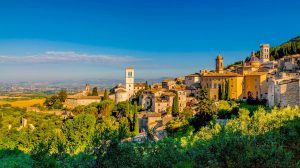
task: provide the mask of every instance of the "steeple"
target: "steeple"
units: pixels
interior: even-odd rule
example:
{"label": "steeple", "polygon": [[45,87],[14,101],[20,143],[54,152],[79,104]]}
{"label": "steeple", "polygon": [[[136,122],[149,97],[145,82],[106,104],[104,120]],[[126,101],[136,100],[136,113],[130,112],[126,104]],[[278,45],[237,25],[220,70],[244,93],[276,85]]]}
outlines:
{"label": "steeple", "polygon": [[224,69],[224,63],[223,58],[221,54],[218,54],[217,58],[216,59],[216,72],[219,73],[223,73]]}
{"label": "steeple", "polygon": [[260,47],[260,59],[261,63],[268,62],[270,58],[268,57],[270,56],[269,51],[270,47],[269,44],[261,44]]}

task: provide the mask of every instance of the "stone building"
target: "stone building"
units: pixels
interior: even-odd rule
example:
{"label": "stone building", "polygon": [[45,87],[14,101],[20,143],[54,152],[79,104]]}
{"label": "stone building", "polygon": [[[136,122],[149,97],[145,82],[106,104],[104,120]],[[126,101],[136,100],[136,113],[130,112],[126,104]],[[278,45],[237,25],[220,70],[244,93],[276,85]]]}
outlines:
{"label": "stone building", "polygon": [[285,107],[289,105],[293,107],[296,106],[300,106],[300,81],[299,76],[298,78],[284,79],[269,79],[268,84],[268,103],[269,107],[277,106],[281,107]]}
{"label": "stone building", "polygon": [[118,84],[113,90],[113,94],[115,95],[115,103],[124,102],[122,101],[127,101],[129,98],[128,90],[124,87],[123,86],[122,84]]}
{"label": "stone building", "polygon": [[185,85],[188,87],[190,87],[196,83],[199,83],[200,79],[200,73],[196,73],[192,74],[185,76]]}
{"label": "stone building", "polygon": [[242,99],[243,97],[243,76],[239,74],[226,71],[226,72],[221,73],[213,72],[205,73],[201,74],[200,84],[202,88],[207,88],[208,90],[208,94],[209,98],[214,100],[218,100],[220,96],[219,93],[220,88],[225,86],[226,82],[228,82],[229,96],[230,99]]}
{"label": "stone building", "polygon": [[252,72],[245,75],[244,76],[244,89],[243,94],[245,99],[246,98],[251,97],[261,99],[267,99],[268,90],[267,81],[267,73],[265,72]]}
{"label": "stone building", "polygon": [[[256,57],[254,52],[252,52],[249,62],[244,63],[240,66],[233,66],[225,70],[224,69],[224,61],[223,57],[219,54],[216,59],[216,67],[215,71],[202,70],[198,73],[192,74],[185,77],[187,85],[187,89],[186,91],[188,95],[197,95],[199,91],[199,88],[207,88],[209,98],[213,100],[219,100],[220,96],[221,89],[227,82],[229,93],[229,98],[234,100],[247,98],[250,96],[261,99],[266,99],[268,91],[266,80],[267,80],[267,75],[275,69],[270,70],[270,68],[262,67],[261,61]],[[268,54],[264,54],[269,50],[263,50],[262,52],[266,61]]]}
{"label": "stone building", "polygon": [[88,105],[95,102],[100,102],[103,96],[103,94],[99,94],[98,96],[90,96],[90,88],[91,88],[89,84],[86,84],[85,89],[85,90],[79,93],[72,95],[68,95],[68,96],[64,104],[67,106],[65,107],[71,108],[71,109],[76,107],[80,105]]}
{"label": "stone building", "polygon": [[187,104],[187,94],[185,90],[177,90],[179,106],[179,111],[181,112],[186,108]]}
{"label": "stone building", "polygon": [[219,54],[216,59],[216,73],[223,73],[224,71],[224,62],[223,57]]}
{"label": "stone building", "polygon": [[278,67],[279,71],[289,72],[291,73],[295,72],[299,72],[300,68],[300,55],[298,54],[296,55],[294,55],[286,56],[282,58],[278,61]]}
{"label": "stone building", "polygon": [[175,89],[176,81],[173,79],[166,79],[162,81],[162,88],[163,88],[168,90]]}
{"label": "stone building", "polygon": [[185,90],[174,90],[172,91],[164,89],[159,89],[161,90],[152,90],[144,91],[139,97],[139,104],[142,108],[144,111],[148,111],[153,112],[165,114],[172,108],[174,98],[176,95],[176,91],[178,95],[179,110],[182,111],[186,107],[187,99],[187,95]]}
{"label": "stone building", "polygon": [[91,86],[88,84],[86,84],[85,89],[82,93],[82,96],[89,96],[91,93]]}
{"label": "stone building", "polygon": [[270,61],[270,53],[269,48],[270,50],[270,45],[268,44],[261,44],[260,47],[260,59],[261,63],[264,63]]}
{"label": "stone building", "polygon": [[83,96],[79,97],[73,96],[68,96],[68,98],[66,100],[65,104],[68,108],[72,108],[71,109],[76,107],[80,105],[88,105],[95,102],[99,102],[101,101],[101,97],[99,96]]}
{"label": "stone building", "polygon": [[141,83],[134,83],[134,93],[136,93],[141,90],[144,90],[145,89],[147,84],[145,83],[139,82]]}
{"label": "stone building", "polygon": [[167,113],[167,109],[172,107],[174,96],[175,98],[175,93],[167,91],[168,90],[154,90],[146,91],[141,94],[139,98],[139,105],[143,107],[141,108],[145,111],[148,111],[160,113]]}
{"label": "stone building", "polygon": [[128,99],[129,98],[134,95],[134,78],[135,74],[134,72],[134,68],[130,67],[129,67],[125,69],[125,87],[128,95]]}

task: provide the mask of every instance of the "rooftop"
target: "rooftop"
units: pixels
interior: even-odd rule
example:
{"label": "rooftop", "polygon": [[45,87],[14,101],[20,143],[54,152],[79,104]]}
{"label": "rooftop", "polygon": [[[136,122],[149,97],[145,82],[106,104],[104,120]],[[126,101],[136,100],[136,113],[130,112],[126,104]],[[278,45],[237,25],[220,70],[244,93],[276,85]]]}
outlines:
{"label": "rooftop", "polygon": [[226,71],[223,73],[211,72],[203,73],[202,76],[205,77],[237,77],[242,76],[242,75],[235,73],[227,71]]}

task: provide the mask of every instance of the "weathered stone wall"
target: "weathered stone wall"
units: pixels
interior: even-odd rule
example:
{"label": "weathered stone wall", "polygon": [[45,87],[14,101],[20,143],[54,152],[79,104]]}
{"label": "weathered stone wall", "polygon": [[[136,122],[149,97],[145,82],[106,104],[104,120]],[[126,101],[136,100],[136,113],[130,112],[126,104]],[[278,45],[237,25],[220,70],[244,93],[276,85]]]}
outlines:
{"label": "weathered stone wall", "polygon": [[296,80],[285,81],[280,84],[279,84],[280,102],[280,107],[284,107],[288,105],[292,106],[292,107],[297,105],[298,107],[299,105],[299,79],[294,79]]}

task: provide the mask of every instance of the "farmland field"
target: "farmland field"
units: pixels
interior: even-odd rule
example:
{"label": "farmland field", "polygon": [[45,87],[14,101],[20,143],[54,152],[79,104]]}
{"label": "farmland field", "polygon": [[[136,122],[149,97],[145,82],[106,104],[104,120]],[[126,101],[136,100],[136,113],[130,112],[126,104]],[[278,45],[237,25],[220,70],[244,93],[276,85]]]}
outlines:
{"label": "farmland field", "polygon": [[44,98],[42,99],[38,99],[22,100],[12,101],[0,100],[0,105],[7,104],[9,104],[14,107],[29,107],[35,104],[41,104],[41,106],[44,102],[45,100]]}

